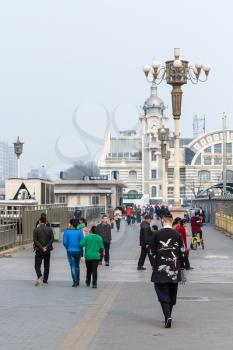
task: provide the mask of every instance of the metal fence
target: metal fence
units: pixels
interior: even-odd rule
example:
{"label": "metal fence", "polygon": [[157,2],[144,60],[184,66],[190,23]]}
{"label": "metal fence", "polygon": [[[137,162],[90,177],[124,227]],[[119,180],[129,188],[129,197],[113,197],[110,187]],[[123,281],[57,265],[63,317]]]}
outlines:
{"label": "metal fence", "polygon": [[15,224],[7,224],[5,225],[0,225],[0,249],[13,247],[14,246],[18,243],[17,240],[17,225]]}
{"label": "metal fence", "polygon": [[75,217],[79,218],[82,216],[86,218],[89,224],[91,223],[95,223],[105,211],[105,207],[103,206],[70,207],[62,204],[53,204],[49,205],[28,205],[24,206],[16,205],[0,205],[0,226],[5,228],[0,239],[0,247],[19,244],[20,245],[29,243],[33,241],[33,232],[35,225],[42,213],[46,213],[49,223],[58,222],[62,232],[67,226],[70,218]]}
{"label": "metal fence", "polygon": [[69,219],[68,213],[68,209],[66,205],[56,204],[49,205],[29,205],[31,206],[1,205],[0,208],[0,224],[5,225],[12,225],[12,224],[16,226],[17,240],[17,244],[25,244],[33,241],[33,232],[36,223],[40,217],[42,213],[46,213],[48,218],[49,222],[59,222],[62,230],[66,227]]}
{"label": "metal fence", "polygon": [[216,213],[215,220],[215,226],[219,229],[223,230],[226,234],[232,237],[233,237],[233,216],[224,215],[223,213]]}

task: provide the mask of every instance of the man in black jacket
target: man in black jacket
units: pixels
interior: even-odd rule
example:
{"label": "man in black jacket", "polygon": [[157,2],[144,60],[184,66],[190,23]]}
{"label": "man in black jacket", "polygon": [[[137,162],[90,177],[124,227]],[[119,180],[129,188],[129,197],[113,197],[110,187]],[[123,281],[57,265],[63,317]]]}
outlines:
{"label": "man in black jacket", "polygon": [[[52,246],[54,239],[54,237],[52,229],[46,225],[47,221],[46,217],[41,217],[40,219],[40,223],[38,227],[34,229],[33,236],[34,245],[35,249],[35,268],[37,276],[37,281],[35,285],[37,286],[40,284],[47,284],[48,282],[50,263],[50,253],[53,248]],[[42,262],[44,259],[44,274],[42,277],[41,268]]]}
{"label": "man in black jacket", "polygon": [[147,255],[148,255],[150,262],[151,266],[153,266],[153,257],[150,252],[150,245],[153,239],[154,233],[151,228],[150,224],[151,224],[152,219],[150,215],[145,215],[145,220],[141,223],[140,230],[140,241],[141,251],[140,258],[139,258],[137,270],[147,270],[144,266],[145,260]]}
{"label": "man in black jacket", "polygon": [[[102,237],[103,242],[105,251],[104,253],[105,255],[104,257],[106,266],[109,266],[110,256],[109,252],[112,238],[111,233],[111,227],[109,223],[108,222],[108,217],[107,215],[103,215],[102,218],[101,223],[97,225],[96,231],[96,235],[97,234]],[[102,264],[102,261],[100,261],[100,264]]]}
{"label": "man in black jacket", "polygon": [[171,214],[166,214],[163,219],[163,228],[156,233],[152,242],[151,247],[152,253],[154,257],[154,263],[151,281],[154,283],[155,289],[165,317],[165,328],[171,328],[172,318],[172,311],[173,307],[176,303],[178,284],[181,280],[181,270],[184,266],[184,256],[185,250],[181,235],[172,229],[173,218]]}

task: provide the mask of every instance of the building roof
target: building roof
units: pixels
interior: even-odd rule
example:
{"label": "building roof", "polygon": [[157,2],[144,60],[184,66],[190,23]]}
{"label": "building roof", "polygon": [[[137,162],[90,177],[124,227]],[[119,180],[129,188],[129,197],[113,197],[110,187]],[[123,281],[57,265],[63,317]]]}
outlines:
{"label": "building roof", "polygon": [[139,138],[134,138],[131,137],[127,138],[122,138],[114,139],[116,138],[111,138],[110,143],[110,153],[124,153],[128,152],[131,153],[140,152],[142,148],[141,141],[141,139]]}
{"label": "building roof", "polygon": [[145,101],[143,109],[144,109],[146,115],[148,111],[155,109],[159,110],[161,113],[162,115],[165,108],[163,100],[158,96],[157,91],[157,85],[154,83],[152,83],[151,88],[151,94],[149,98]]}

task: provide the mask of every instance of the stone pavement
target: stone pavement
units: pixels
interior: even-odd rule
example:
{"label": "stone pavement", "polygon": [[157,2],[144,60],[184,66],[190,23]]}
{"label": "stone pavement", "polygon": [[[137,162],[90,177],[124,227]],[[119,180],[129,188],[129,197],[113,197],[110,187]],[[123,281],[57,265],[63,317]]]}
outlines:
{"label": "stone pavement", "polygon": [[[138,226],[128,227],[124,224],[120,233],[115,232],[111,253],[111,268],[103,266],[99,267],[99,284],[97,290],[85,287],[83,282],[78,290],[71,288],[70,272],[65,252],[61,244],[56,244],[52,257],[50,282],[48,287],[34,287],[33,251],[29,250],[16,253],[10,258],[0,258],[0,301],[1,305],[0,320],[0,350],[35,350],[39,349],[54,350],[74,349],[83,350],[127,350],[136,349],[196,350],[231,350],[233,346],[233,244],[232,240],[210,226],[206,226],[204,230],[206,249],[191,253],[191,263],[195,270],[188,272],[188,283],[180,288],[178,304],[175,309],[173,327],[170,331],[163,328],[163,317],[150,280],[151,269],[149,265],[146,272],[136,271],[138,253],[138,239],[139,231]],[[84,262],[81,262],[82,282],[85,274]]]}

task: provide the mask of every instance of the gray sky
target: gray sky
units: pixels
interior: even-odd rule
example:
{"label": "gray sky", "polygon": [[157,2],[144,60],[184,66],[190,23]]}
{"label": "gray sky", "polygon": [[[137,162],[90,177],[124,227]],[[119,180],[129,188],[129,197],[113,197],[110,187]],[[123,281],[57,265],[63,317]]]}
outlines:
{"label": "gray sky", "polygon": [[[214,1],[208,0],[204,1],[196,0],[192,2],[185,0],[168,1],[144,0],[100,0],[96,1],[80,0],[42,0],[38,1],[26,0],[9,0],[1,3],[0,10],[0,97],[1,139],[12,143],[18,134],[26,144],[22,160],[25,175],[31,167],[46,166],[52,175],[68,166],[57,157],[55,150],[56,141],[60,137],[60,148],[66,157],[76,157],[85,154],[86,150],[72,123],[73,113],[77,105],[82,104],[76,115],[78,123],[87,131],[94,136],[102,137],[106,126],[106,114],[101,104],[110,112],[119,104],[116,118],[120,129],[133,128],[138,120],[137,109],[149,94],[149,89],[142,72],[143,65],[155,59],[162,62],[173,57],[173,47],[182,48],[182,58],[194,62],[211,63],[212,69],[208,82],[197,86],[190,84],[184,87],[182,125],[182,136],[192,136],[192,119],[194,114],[206,114],[208,131],[221,128],[221,115],[224,110],[229,116],[229,126],[233,127],[232,83],[233,73],[230,63],[233,55],[232,40],[232,22],[233,4],[230,0]],[[164,83],[159,87],[159,95],[168,106],[167,115],[171,115],[170,87]],[[100,147],[94,143],[90,147],[97,151]]]}

